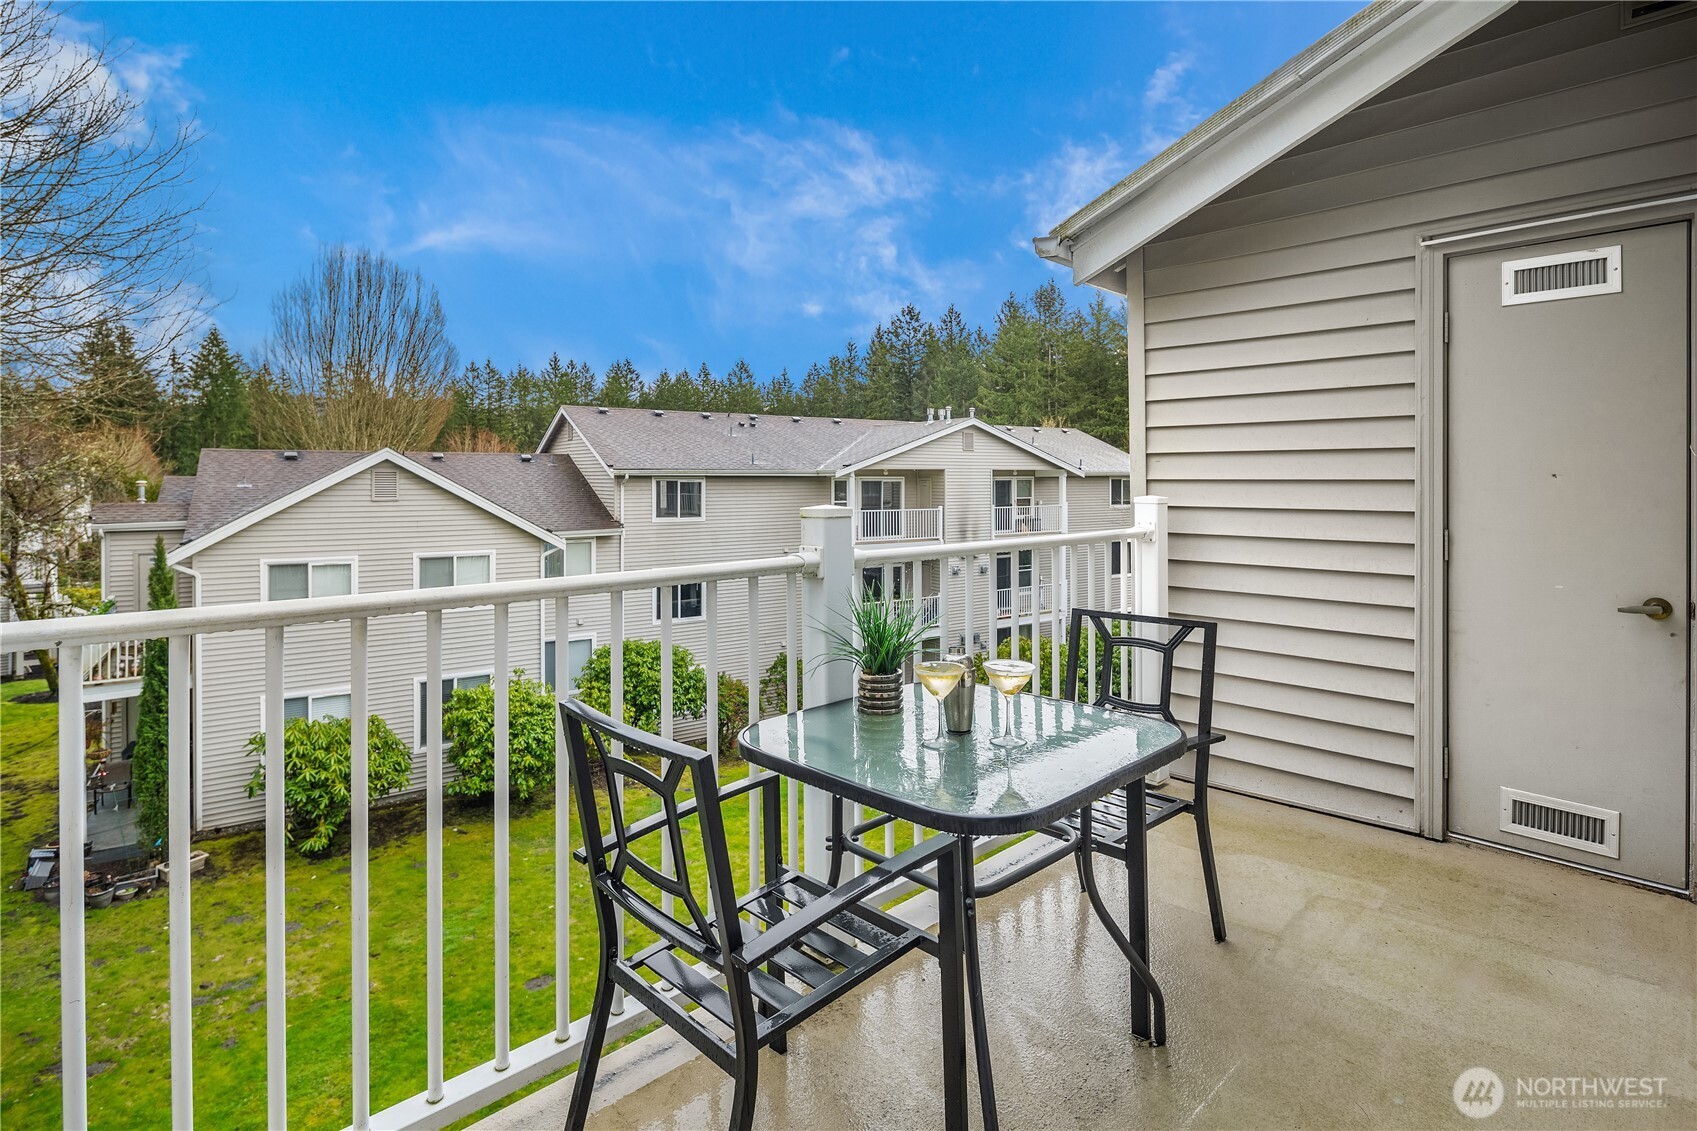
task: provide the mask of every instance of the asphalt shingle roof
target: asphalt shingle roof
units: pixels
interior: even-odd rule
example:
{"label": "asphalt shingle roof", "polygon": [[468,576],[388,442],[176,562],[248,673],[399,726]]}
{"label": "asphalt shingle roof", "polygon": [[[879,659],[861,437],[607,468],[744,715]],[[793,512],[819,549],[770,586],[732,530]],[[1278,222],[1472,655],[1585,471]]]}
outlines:
{"label": "asphalt shingle roof", "polygon": [[[567,405],[563,410],[570,426],[580,433],[610,469],[617,471],[690,471],[730,473],[767,471],[831,473],[961,425],[965,417],[928,422],[694,412]],[[1128,455],[1075,429],[1002,428],[979,420],[981,425],[1013,436],[1036,447],[1088,475],[1128,471]]]}
{"label": "asphalt shingle roof", "polygon": [[[196,477],[167,476],[162,484],[160,502],[101,504],[91,509],[94,525],[148,522],[185,524],[182,542],[196,541],[253,512],[366,458],[369,452],[299,450],[295,459],[284,459],[280,451],[209,449],[202,452]],[[617,523],[572,462],[564,457],[536,456],[526,460],[513,453],[444,453],[439,461],[427,452],[404,453],[406,458],[511,513],[549,531],[567,532],[616,529]]]}

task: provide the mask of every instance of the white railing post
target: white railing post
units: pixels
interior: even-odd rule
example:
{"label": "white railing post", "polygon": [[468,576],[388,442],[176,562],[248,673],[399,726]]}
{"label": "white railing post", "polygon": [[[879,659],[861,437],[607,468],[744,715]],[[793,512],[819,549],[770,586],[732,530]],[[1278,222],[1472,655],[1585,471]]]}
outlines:
{"label": "white railing post", "polygon": [[[818,573],[804,576],[802,588],[801,662],[804,706],[813,707],[846,699],[853,695],[853,668],[845,662],[825,663],[830,654],[830,629],[847,635],[851,623],[847,603],[855,567],[852,511],[834,506],[814,506],[801,509],[803,548],[820,554]],[[829,828],[829,796],[824,791],[808,786],[803,795],[804,868],[809,874],[823,878],[830,869],[825,839]]]}
{"label": "white railing post", "polygon": [[172,636],[166,646],[168,670],[167,740],[168,776],[168,856],[172,881],[168,891],[172,1126],[194,1127],[192,1014],[193,992],[191,891],[190,878],[191,823],[190,698],[190,636]]}
{"label": "white railing post", "polygon": [[67,1128],[87,1128],[87,1065],[84,850],[88,799],[80,648],[62,647],[58,651],[59,673],[58,729],[59,769],[58,863],[60,887],[60,964],[62,1124]]}
{"label": "white railing post", "polygon": [[[1164,617],[1168,612],[1168,499],[1158,496],[1141,496],[1134,500],[1134,525],[1152,528],[1133,543],[1135,559],[1131,610],[1134,614]],[[1160,695],[1158,666],[1140,657],[1135,675],[1137,699],[1145,703],[1157,701]],[[1158,787],[1169,779],[1168,767],[1162,767],[1146,779]]]}

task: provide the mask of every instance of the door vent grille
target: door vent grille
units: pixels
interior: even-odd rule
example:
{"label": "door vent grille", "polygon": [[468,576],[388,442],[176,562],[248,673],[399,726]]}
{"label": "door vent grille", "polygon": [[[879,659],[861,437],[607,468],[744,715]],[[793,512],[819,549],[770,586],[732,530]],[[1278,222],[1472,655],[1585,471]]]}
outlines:
{"label": "door vent grille", "polygon": [[1506,832],[1612,858],[1619,858],[1619,812],[1502,787],[1500,791],[1500,829]]}
{"label": "door vent grille", "polygon": [[1501,266],[1502,288],[1502,305],[1506,306],[1618,292],[1622,290],[1621,247],[1617,246],[1588,249],[1552,255],[1503,262]]}
{"label": "door vent grille", "polygon": [[392,466],[380,466],[372,469],[370,475],[371,500],[375,502],[391,502],[398,501],[398,470]]}

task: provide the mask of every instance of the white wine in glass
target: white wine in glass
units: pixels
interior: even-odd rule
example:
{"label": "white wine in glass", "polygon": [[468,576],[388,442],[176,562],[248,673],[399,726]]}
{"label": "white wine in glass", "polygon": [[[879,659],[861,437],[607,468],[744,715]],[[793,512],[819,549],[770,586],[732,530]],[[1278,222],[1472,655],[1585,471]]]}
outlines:
{"label": "white wine in glass", "polygon": [[958,662],[938,660],[920,662],[915,665],[915,675],[927,692],[937,701],[938,727],[936,737],[922,741],[922,745],[935,749],[941,748],[944,738],[944,713],[942,701],[960,682],[964,674],[964,666]]}
{"label": "white wine in glass", "polygon": [[1002,734],[990,741],[997,747],[1016,747],[1024,744],[1024,740],[1013,736],[1012,729],[1013,698],[1027,685],[1035,671],[1035,665],[1027,661],[1011,659],[985,660],[983,666],[986,676],[993,687],[1003,695],[1005,700],[1004,725]]}

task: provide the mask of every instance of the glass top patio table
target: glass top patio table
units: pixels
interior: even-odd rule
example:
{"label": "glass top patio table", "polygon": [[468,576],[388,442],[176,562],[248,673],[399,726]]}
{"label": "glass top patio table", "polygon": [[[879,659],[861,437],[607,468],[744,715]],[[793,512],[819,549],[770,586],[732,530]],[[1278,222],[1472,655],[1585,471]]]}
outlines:
{"label": "glass top patio table", "polygon": [[871,715],[860,712],[850,699],[765,719],[744,729],[738,743],[748,762],[939,831],[977,837],[1031,831],[1045,826],[1184,754],[1185,734],[1164,720],[1028,694],[1013,697],[1013,730],[1026,744],[1012,749],[990,745],[1001,731],[1008,700],[985,685],[977,686],[972,732],[945,736],[941,749],[926,748],[920,741],[936,734],[939,704],[915,684],[898,715]]}

